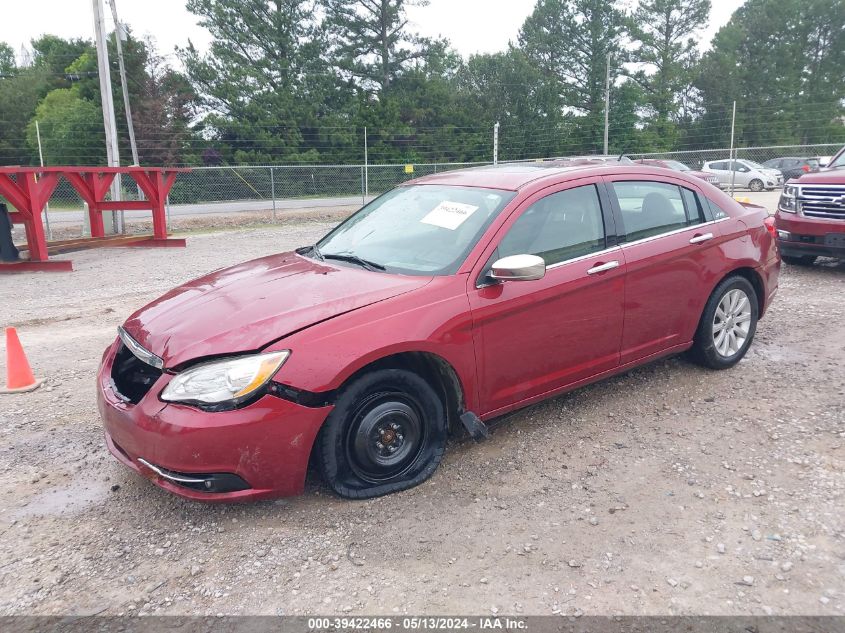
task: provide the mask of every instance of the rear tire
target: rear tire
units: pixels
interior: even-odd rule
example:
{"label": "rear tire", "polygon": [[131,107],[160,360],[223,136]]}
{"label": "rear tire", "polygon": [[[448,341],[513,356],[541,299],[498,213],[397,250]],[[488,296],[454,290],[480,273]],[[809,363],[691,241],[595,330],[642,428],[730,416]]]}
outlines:
{"label": "rear tire", "polygon": [[318,466],[324,481],[339,496],[352,499],[371,498],[411,488],[423,482],[433,474],[442,459],[447,439],[447,416],[443,402],[434,389],[417,374],[402,369],[383,369],[364,374],[343,388],[318,437]]}
{"label": "rear tire", "polygon": [[782,261],[790,265],[799,266],[809,266],[813,265],[817,258],[816,256],[808,255],[781,255]]}
{"label": "rear tire", "polygon": [[764,183],[759,179],[753,179],[749,184],[750,190],[754,192],[761,192],[764,188]]}
{"label": "rear tire", "polygon": [[694,340],[691,355],[696,362],[706,367],[714,369],[726,369],[734,366],[744,357],[755,335],[758,316],[758,300],[753,285],[742,276],[732,276],[722,281],[714,290],[706,304]]}

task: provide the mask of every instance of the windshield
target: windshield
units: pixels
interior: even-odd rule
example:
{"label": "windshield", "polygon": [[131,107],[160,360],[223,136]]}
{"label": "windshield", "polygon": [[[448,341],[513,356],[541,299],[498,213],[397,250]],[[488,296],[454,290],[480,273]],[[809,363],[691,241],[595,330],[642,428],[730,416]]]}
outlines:
{"label": "windshield", "polygon": [[845,151],[843,151],[832,161],[826,167],[832,168],[845,167]]}
{"label": "windshield", "polygon": [[747,160],[745,160],[744,163],[747,166],[756,169],[767,169],[760,164],[753,161]]}
{"label": "windshield", "polygon": [[487,227],[509,201],[515,196],[515,192],[483,188],[440,185],[413,185],[397,188],[379,197],[353,215],[318,242],[315,256],[330,259],[340,258],[353,266],[357,263],[365,267],[413,275],[447,275],[455,272]]}
{"label": "windshield", "polygon": [[669,168],[674,170],[683,172],[686,171],[690,171],[690,168],[686,165],[682,163],[677,161],[668,160],[664,161],[665,165]]}

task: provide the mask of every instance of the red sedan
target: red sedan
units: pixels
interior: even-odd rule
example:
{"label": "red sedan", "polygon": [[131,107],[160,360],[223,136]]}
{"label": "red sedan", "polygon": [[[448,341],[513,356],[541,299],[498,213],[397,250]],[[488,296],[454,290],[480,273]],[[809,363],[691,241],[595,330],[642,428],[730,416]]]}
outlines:
{"label": "red sedan", "polygon": [[342,497],[367,498],[412,487],[431,477],[442,458],[449,434],[464,429],[477,438],[486,434],[486,420],[662,357],[689,350],[696,361],[715,369],[730,368],[742,359],[776,290],[780,261],[766,210],[740,204],[700,179],[643,166],[530,164],[448,172],[411,181],[375,199],[312,246],[223,269],[172,290],[130,317],[104,355],[97,383],[108,448],[116,458],[171,492],[200,501],[250,499],[301,493],[311,456],[329,487]]}

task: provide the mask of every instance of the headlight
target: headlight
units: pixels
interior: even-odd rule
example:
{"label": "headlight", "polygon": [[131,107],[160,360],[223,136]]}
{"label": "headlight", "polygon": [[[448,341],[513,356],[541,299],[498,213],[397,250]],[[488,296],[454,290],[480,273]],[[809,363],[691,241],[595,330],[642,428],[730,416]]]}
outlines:
{"label": "headlight", "polygon": [[786,185],[783,189],[778,205],[779,210],[790,213],[797,213],[797,198],[799,191],[797,186],[791,185]]}
{"label": "headlight", "polygon": [[239,402],[253,394],[267,383],[290,356],[290,350],[245,356],[202,364],[189,369],[176,375],[168,384],[161,395],[161,399],[166,401],[214,404],[226,402]]}

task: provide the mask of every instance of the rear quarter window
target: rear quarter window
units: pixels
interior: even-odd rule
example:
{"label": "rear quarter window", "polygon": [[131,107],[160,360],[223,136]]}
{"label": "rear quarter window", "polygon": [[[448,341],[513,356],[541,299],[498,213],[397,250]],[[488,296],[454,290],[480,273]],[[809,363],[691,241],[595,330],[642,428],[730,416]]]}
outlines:
{"label": "rear quarter window", "polygon": [[708,198],[704,198],[709,206],[714,220],[724,219],[730,216],[718,205]]}

